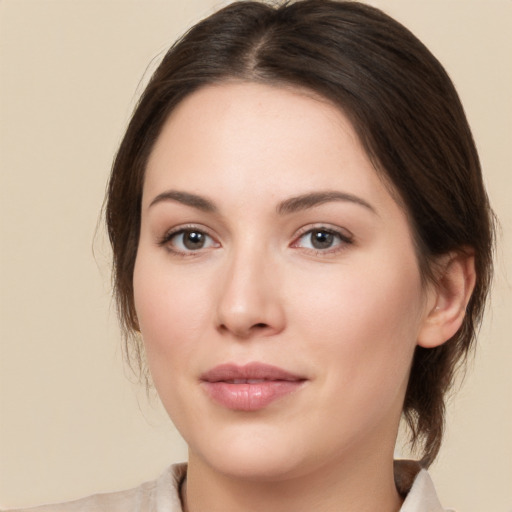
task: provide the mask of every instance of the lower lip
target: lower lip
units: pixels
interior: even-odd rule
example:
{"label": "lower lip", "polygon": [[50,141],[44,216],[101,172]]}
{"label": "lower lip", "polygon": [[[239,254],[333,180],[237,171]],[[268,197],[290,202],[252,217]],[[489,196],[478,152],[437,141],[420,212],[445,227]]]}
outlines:
{"label": "lower lip", "polygon": [[246,411],[256,411],[264,408],[273,402],[294,392],[302,386],[304,381],[277,381],[265,381],[257,383],[250,383],[236,384],[225,382],[203,382],[203,386],[210,397],[219,404],[231,410]]}

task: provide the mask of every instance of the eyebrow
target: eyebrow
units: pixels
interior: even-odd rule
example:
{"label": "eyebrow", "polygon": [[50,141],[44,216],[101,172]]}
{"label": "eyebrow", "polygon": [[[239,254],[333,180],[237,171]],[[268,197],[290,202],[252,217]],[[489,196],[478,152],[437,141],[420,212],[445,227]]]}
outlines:
{"label": "eyebrow", "polygon": [[[336,191],[321,191],[308,193],[290,198],[282,202],[277,206],[276,210],[279,215],[285,215],[312,208],[328,202],[334,202],[339,201],[352,203],[363,207],[376,214],[377,213],[373,206],[363,199],[352,194]],[[153,199],[148,208],[162,202],[171,201],[177,202],[209,213],[217,213],[218,209],[214,202],[202,196],[186,192],[170,190],[158,195]]]}
{"label": "eyebrow", "polygon": [[160,194],[153,199],[148,208],[149,208],[161,202],[172,201],[180,203],[200,210],[205,212],[214,213],[218,211],[217,207],[215,206],[213,202],[201,196],[191,193],[169,190],[171,191],[166,191]]}
{"label": "eyebrow", "polygon": [[377,213],[373,206],[363,199],[352,194],[336,191],[325,191],[321,192],[314,192],[305,194],[288,199],[279,204],[277,208],[277,213],[284,215],[308,209],[329,202],[341,201],[353,203],[357,205],[362,206],[377,215]]}

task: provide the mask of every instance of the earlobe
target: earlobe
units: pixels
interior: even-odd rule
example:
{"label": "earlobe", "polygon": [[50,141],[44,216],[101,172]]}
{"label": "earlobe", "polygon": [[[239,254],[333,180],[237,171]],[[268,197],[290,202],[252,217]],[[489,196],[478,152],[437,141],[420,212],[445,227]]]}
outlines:
{"label": "earlobe", "polygon": [[438,262],[438,269],[436,282],[432,285],[425,318],[419,334],[417,344],[425,348],[432,348],[441,345],[455,335],[464,320],[467,305],[471,297],[475,284],[476,277],[473,252],[468,250],[444,255]]}

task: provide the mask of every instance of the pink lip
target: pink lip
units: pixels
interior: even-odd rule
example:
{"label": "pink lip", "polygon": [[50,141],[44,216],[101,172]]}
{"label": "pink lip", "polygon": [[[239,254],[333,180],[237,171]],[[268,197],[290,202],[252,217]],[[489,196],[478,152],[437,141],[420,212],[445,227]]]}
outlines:
{"label": "pink lip", "polygon": [[259,363],[250,363],[243,366],[232,364],[226,364],[220,365],[210,370],[201,376],[202,385],[209,396],[217,403],[229,409],[241,411],[254,411],[264,408],[272,402],[293,392],[300,388],[306,379],[275,366]]}

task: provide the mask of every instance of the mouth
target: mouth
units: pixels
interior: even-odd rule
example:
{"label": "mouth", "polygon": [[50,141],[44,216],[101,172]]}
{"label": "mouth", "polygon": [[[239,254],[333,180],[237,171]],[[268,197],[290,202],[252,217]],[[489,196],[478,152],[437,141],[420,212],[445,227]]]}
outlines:
{"label": "mouth", "polygon": [[291,394],[300,389],[307,380],[305,377],[291,373],[281,368],[261,363],[251,363],[241,366],[233,364],[226,364],[215,367],[203,374],[200,379],[203,388],[211,399],[217,404],[229,409],[239,411],[256,411],[264,408],[279,399]]}

